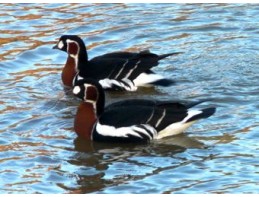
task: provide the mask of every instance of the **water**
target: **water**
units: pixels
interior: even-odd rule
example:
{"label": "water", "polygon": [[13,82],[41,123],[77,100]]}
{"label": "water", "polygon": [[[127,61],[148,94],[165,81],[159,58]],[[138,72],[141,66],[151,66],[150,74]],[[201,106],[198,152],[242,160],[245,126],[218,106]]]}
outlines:
{"label": "water", "polygon": [[[0,10],[0,126],[0,193],[258,193],[259,171],[258,161],[259,89],[259,54],[258,49],[259,5],[253,4],[95,4],[2,4]],[[185,52],[177,57],[168,58],[153,70],[177,81],[175,86],[165,88],[145,89],[131,93],[107,93],[109,103],[119,99],[136,97],[145,98],[194,100],[205,98],[214,99],[203,106],[217,106],[217,111],[215,115],[194,125],[182,135],[145,145],[117,145],[88,143],[76,138],[73,128],[73,120],[79,101],[72,96],[71,91],[63,88],[60,78],[61,70],[66,58],[66,54],[51,48],[62,34],[76,34],[81,36],[86,43],[90,57],[117,50],[136,51],[148,49],[159,54],[178,51]]]}

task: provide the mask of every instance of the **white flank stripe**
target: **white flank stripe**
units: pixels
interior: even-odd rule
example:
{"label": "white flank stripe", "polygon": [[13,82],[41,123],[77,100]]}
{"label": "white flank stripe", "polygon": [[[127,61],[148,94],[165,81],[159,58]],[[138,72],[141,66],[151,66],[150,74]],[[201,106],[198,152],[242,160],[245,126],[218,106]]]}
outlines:
{"label": "white flank stripe", "polygon": [[134,80],[134,84],[137,86],[151,86],[150,82],[151,83],[152,83],[162,79],[164,79],[164,77],[160,75],[156,74],[152,74],[142,73],[135,79]]}
{"label": "white flank stripe", "polygon": [[131,74],[137,67],[138,65],[141,61],[140,59],[136,64],[129,72],[126,76],[125,78],[128,78]]}
{"label": "white flank stripe", "polygon": [[136,91],[137,89],[137,88],[134,83],[134,82],[126,78],[123,78],[122,81],[126,83],[127,84],[129,85],[127,86],[125,86],[122,82],[122,84],[125,88],[126,90],[131,91]]}
{"label": "white flank stripe", "polygon": [[100,134],[104,136],[117,137],[124,137],[124,138],[128,137],[129,134],[137,137],[142,138],[139,134],[134,131],[133,128],[135,126],[128,127],[124,127],[116,128],[112,126],[106,125],[102,125],[98,122],[96,126],[96,131]]}
{"label": "white flank stripe", "polygon": [[172,124],[168,126],[164,129],[158,133],[157,139],[159,139],[170,136],[177,135],[184,132],[184,131],[197,121],[197,120],[189,122],[187,121],[190,119],[194,116],[202,113],[202,111],[196,110],[191,110],[187,112],[189,113],[188,114],[181,122],[177,122]]}
{"label": "white flank stripe", "polygon": [[123,65],[121,69],[117,75],[114,77],[116,78],[120,75],[123,70],[125,66],[128,62],[128,59]]}
{"label": "white flank stripe", "polygon": [[100,80],[99,81],[99,82],[104,89],[108,89],[113,87],[114,85],[120,87],[121,87],[126,90],[129,91],[136,91],[137,89],[137,88],[134,84],[133,82],[128,79],[122,79],[122,81],[123,81],[129,85],[130,86],[127,86],[121,82],[113,79],[106,79],[108,78]]}
{"label": "white flank stripe", "polygon": [[184,124],[186,122],[194,116],[202,113],[202,111],[196,110],[190,110],[189,112],[188,110],[188,114],[182,121]]}
{"label": "white flank stripe", "polygon": [[158,133],[158,135],[156,139],[159,139],[170,136],[177,135],[182,133],[193,124],[197,121],[191,121],[193,122],[184,123],[180,122],[174,123],[168,126],[164,129]]}
{"label": "white flank stripe", "polygon": [[162,116],[157,122],[155,126],[156,127],[158,127],[161,122],[162,121],[166,114],[166,110],[164,109]]}
{"label": "white flank stripe", "polygon": [[145,128],[143,128],[136,126],[133,128],[135,130],[142,133],[143,134],[147,136],[149,136],[147,137],[151,140],[153,138],[147,130],[149,130],[152,134],[153,132],[153,136],[156,131],[154,128],[148,125],[143,125],[143,124],[141,125]]}
{"label": "white flank stripe", "polygon": [[143,134],[149,137],[150,140],[151,138],[151,137],[149,133],[143,128],[141,128],[137,126],[133,126],[132,128],[134,131],[138,131],[138,132]]}
{"label": "white flank stripe", "polygon": [[151,116],[149,118],[146,123],[150,122],[153,117],[154,113],[154,111],[153,109]]}
{"label": "white flank stripe", "polygon": [[115,80],[109,79],[106,78],[106,79],[99,80],[99,82],[104,89],[110,88],[114,85],[112,84],[119,86],[121,86],[119,82]]}
{"label": "white flank stripe", "polygon": [[[114,137],[120,137],[127,138],[129,134],[140,138],[144,138],[136,132],[138,132],[142,133],[147,136],[148,136],[149,139],[152,139],[152,136],[143,128],[137,126],[139,125],[135,125],[128,127],[124,127],[116,128],[113,126],[106,125],[102,125],[98,122],[96,126],[96,130],[100,135]],[[157,134],[156,130],[152,127],[148,125],[141,125],[143,126],[152,133],[153,133],[155,137]]]}
{"label": "white flank stripe", "polygon": [[151,135],[151,140],[153,138],[153,139],[157,137],[157,130],[153,127],[147,124],[142,124],[142,126],[143,126],[153,134],[153,137]]}

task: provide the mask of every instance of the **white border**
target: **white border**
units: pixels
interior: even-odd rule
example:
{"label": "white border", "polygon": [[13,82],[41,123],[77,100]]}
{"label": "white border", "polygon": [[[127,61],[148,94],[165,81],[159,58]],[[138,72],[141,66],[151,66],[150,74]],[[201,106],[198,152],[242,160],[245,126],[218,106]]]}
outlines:
{"label": "white border", "polygon": [[82,0],[40,0],[34,1],[36,0],[12,0],[11,2],[6,0],[1,0],[0,4],[1,3],[239,3],[237,4],[244,3],[253,3],[251,4],[259,3],[259,0],[181,0],[183,1],[179,0],[86,0],[88,1]]}

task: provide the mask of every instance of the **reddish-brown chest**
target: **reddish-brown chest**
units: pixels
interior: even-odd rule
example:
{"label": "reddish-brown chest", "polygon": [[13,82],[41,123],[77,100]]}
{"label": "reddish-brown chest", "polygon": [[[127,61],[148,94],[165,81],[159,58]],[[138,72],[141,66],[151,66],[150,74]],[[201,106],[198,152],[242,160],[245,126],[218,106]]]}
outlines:
{"label": "reddish-brown chest", "polygon": [[76,64],[75,59],[69,56],[68,55],[67,61],[62,71],[62,75],[61,76],[63,84],[66,86],[72,87],[73,85],[73,80],[76,74]]}
{"label": "reddish-brown chest", "polygon": [[78,109],[74,122],[74,128],[77,135],[84,138],[88,140],[91,140],[92,131],[97,119],[93,105],[93,104],[84,102],[79,105]]}

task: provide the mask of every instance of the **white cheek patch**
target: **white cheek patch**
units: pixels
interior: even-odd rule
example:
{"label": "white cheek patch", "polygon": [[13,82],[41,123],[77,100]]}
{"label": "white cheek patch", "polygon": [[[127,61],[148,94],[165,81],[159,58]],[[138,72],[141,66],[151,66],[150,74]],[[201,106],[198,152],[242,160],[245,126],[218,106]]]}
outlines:
{"label": "white cheek patch", "polygon": [[61,49],[65,46],[64,45],[63,41],[60,41],[58,44],[58,48]]}
{"label": "white cheek patch", "polygon": [[76,96],[81,90],[79,86],[75,86],[73,90],[73,92]]}

